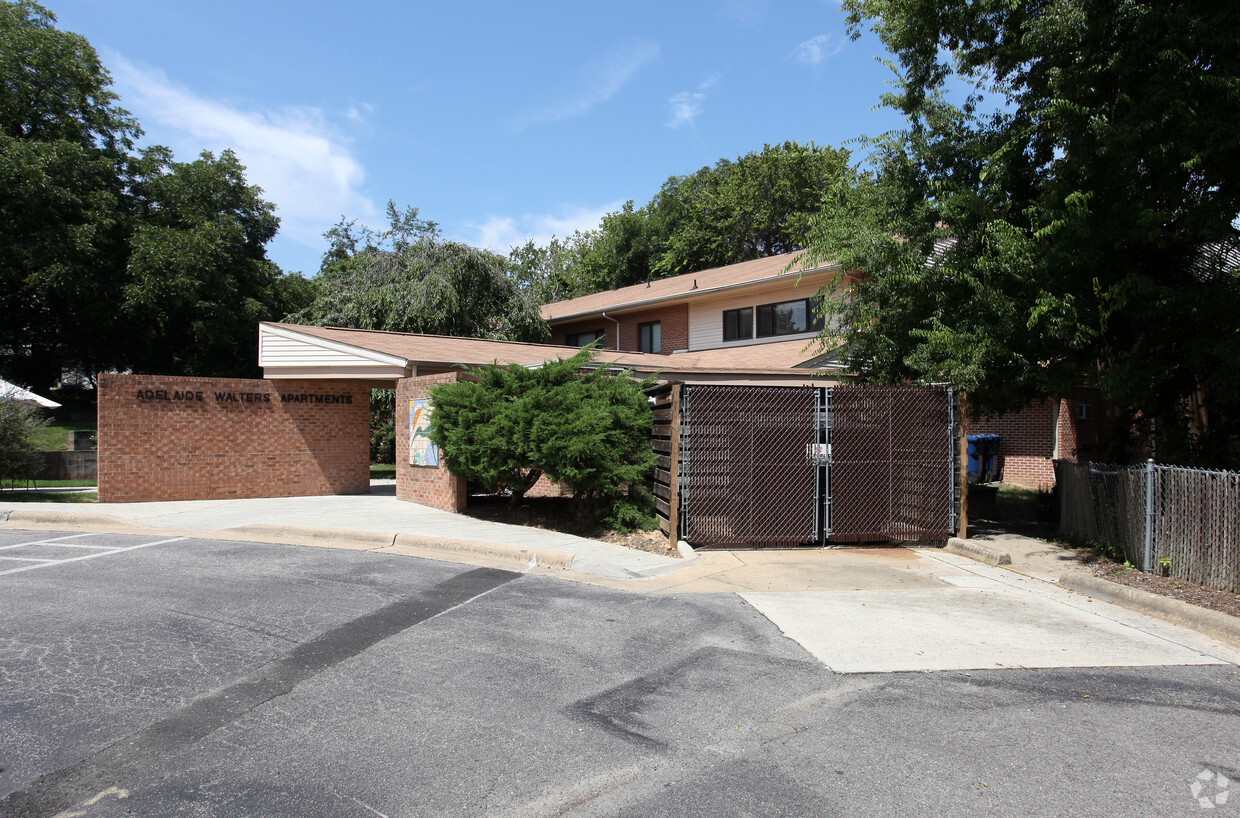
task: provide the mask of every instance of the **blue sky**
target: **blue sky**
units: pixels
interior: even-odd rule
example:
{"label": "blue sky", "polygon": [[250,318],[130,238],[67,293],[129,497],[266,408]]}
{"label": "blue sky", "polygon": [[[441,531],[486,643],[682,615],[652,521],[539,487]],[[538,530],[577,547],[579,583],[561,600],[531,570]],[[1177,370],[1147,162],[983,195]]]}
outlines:
{"label": "blue sky", "polygon": [[885,52],[875,36],[848,41],[838,3],[807,0],[721,0],[706,2],[377,3],[222,1],[186,3],[145,0],[45,0],[63,28],[84,35],[100,53],[125,107],[137,116],[149,142],[171,146],[180,160],[231,146],[283,219],[268,255],[285,269],[316,273],[325,242],[320,235],[343,215],[379,227],[386,200],[417,207],[450,237],[506,254],[511,245],[597,226],[600,217],[632,198],[640,207],[667,179],[786,140],[834,145],[901,126],[896,113],[875,107],[893,74],[876,60]]}

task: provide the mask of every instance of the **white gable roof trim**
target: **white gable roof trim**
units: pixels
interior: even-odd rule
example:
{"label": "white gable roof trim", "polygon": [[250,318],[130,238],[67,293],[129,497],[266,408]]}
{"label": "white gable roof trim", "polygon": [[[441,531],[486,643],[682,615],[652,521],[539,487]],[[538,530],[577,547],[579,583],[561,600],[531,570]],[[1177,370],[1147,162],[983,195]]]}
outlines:
{"label": "white gable roof trim", "polygon": [[259,364],[264,370],[294,368],[301,370],[313,367],[392,369],[404,370],[409,368],[411,362],[402,357],[298,332],[288,328],[259,323]]}

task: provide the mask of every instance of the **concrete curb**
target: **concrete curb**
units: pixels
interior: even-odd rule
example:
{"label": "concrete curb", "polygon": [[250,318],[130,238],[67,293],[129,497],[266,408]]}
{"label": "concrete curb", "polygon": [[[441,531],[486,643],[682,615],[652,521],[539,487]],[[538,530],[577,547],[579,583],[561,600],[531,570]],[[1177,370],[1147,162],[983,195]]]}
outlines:
{"label": "concrete curb", "polygon": [[570,552],[548,549],[535,549],[496,543],[431,537],[409,534],[346,529],[335,529],[267,524],[241,526],[217,530],[189,530],[156,528],[111,515],[89,512],[72,512],[39,509],[1,512],[0,524],[15,528],[52,529],[116,533],[173,534],[202,539],[305,545],[383,552],[474,564],[502,563],[506,567],[528,568],[533,565],[549,570],[570,570],[575,555]]}
{"label": "concrete curb", "polygon": [[1072,573],[1063,575],[1059,582],[1063,587],[1189,628],[1219,639],[1240,645],[1240,619],[1225,614],[1088,575]]}
{"label": "concrete curb", "polygon": [[1011,555],[968,540],[953,537],[948,539],[945,551],[972,559],[977,561],[996,566],[1012,565]]}
{"label": "concrete curb", "polygon": [[90,512],[65,512],[52,509],[44,510],[13,509],[7,512],[3,524],[9,527],[18,528],[32,527],[37,529],[52,528],[69,530],[100,531],[111,533],[145,533],[163,531],[143,524],[106,514]]}
{"label": "concrete curb", "polygon": [[410,534],[397,534],[392,547],[400,552],[405,551],[449,554],[478,559],[493,559],[517,563],[523,566],[534,564],[541,568],[552,570],[570,570],[575,556],[570,552],[548,549],[537,549],[486,542],[432,537]]}

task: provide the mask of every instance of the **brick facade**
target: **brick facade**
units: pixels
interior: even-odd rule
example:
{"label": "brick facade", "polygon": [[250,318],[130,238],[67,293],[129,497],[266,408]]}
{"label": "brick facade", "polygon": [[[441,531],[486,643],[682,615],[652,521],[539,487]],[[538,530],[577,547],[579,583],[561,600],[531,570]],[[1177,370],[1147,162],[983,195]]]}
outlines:
{"label": "brick facade", "polygon": [[639,352],[639,324],[659,321],[661,339],[660,354],[668,354],[689,348],[689,311],[686,303],[617,316],[614,321],[597,317],[584,321],[562,325],[552,328],[552,344],[565,344],[569,335],[602,329],[606,334],[606,348],[615,350],[617,328],[619,332],[620,351]]}
{"label": "brick facade", "polygon": [[[1104,442],[1100,425],[1106,408],[1097,388],[1082,387],[1071,391],[1067,396],[1058,400],[1038,401],[1019,411],[999,416],[986,416],[968,426],[968,434],[998,434],[1004,436],[999,448],[1003,466],[1002,482],[1031,488],[1050,489],[1055,483],[1053,463],[1055,458],[1071,461],[1086,459]],[[1078,417],[1078,407],[1088,405],[1087,418]]]}
{"label": "brick facade", "polygon": [[463,511],[466,505],[466,481],[450,473],[442,461],[438,466],[414,466],[409,463],[409,407],[412,400],[427,398],[432,388],[438,384],[456,382],[461,373],[452,372],[402,379],[397,382],[396,395],[396,495],[398,499],[455,512]]}
{"label": "brick facade", "polygon": [[358,381],[316,380],[297,381],[104,374],[98,380],[98,494],[100,502],[126,502],[295,496],[368,493],[369,489],[369,385]]}

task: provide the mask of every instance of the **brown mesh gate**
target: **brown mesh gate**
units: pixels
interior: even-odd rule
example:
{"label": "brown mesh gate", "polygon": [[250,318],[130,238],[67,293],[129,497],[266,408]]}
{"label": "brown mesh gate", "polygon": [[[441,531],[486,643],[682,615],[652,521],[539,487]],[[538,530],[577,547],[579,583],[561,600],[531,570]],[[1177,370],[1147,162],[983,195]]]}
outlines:
{"label": "brown mesh gate", "polygon": [[681,537],[696,545],[768,546],[785,547],[816,541],[818,534],[815,500],[818,469],[807,453],[816,439],[816,408],[820,389],[810,387],[693,386],[683,388],[681,409],[680,464]]}
{"label": "brown mesh gate", "polygon": [[681,387],[675,441],[675,457],[666,457],[668,471],[662,492],[679,503],[664,501],[659,509],[667,530],[697,546],[787,547],[806,544],[911,541],[952,537],[956,523],[956,408],[951,390],[936,388],[851,386],[819,387],[759,387],[688,385]]}
{"label": "brown mesh gate", "polygon": [[831,448],[829,541],[839,543],[882,541],[910,541],[953,536],[955,525],[955,416],[952,393],[945,389],[906,387],[846,386],[827,389]]}

